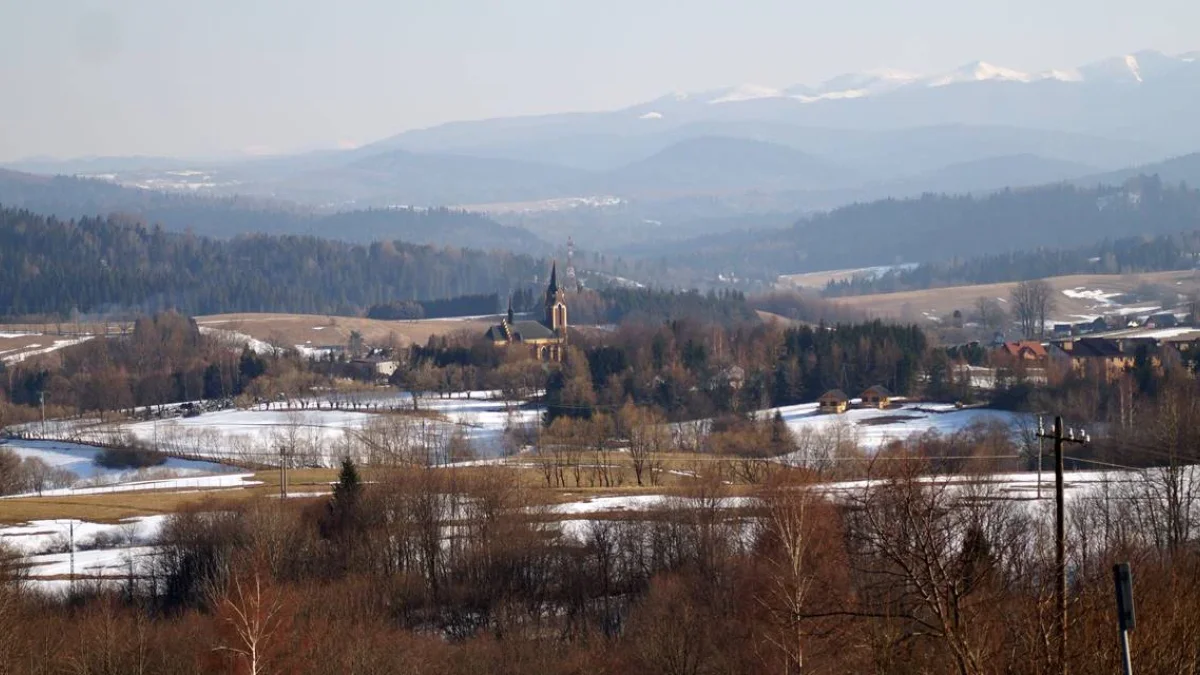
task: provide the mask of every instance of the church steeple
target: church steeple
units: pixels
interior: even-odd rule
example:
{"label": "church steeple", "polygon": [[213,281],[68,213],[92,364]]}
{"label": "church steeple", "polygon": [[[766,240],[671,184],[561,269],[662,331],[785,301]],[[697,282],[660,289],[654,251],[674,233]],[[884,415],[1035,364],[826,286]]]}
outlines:
{"label": "church steeple", "polygon": [[556,261],[552,265],[549,283],[546,291],[545,308],[545,325],[560,336],[565,336],[567,327],[567,318],[566,299],[564,290],[557,285]]}
{"label": "church steeple", "polygon": [[547,304],[551,304],[554,300],[558,292],[558,288],[556,274],[556,261],[552,261],[552,269],[547,290]]}
{"label": "church steeple", "polygon": [[514,323],[514,312],[512,302],[512,295],[510,294],[508,298],[507,317],[507,321],[510,326]]}

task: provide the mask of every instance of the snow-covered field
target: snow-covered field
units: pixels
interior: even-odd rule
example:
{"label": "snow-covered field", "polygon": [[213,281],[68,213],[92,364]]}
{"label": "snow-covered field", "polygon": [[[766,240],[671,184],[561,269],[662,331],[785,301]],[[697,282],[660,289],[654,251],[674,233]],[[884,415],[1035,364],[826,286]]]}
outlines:
{"label": "snow-covered field", "polygon": [[957,409],[953,405],[939,404],[899,404],[883,410],[871,408],[853,408],[842,414],[819,414],[816,402],[766,410],[759,413],[760,417],[772,416],[778,411],[795,435],[820,434],[836,436],[839,440],[854,441],[863,449],[877,449],[892,441],[902,441],[933,430],[945,436],[955,433],[975,424],[998,423],[1012,427],[1015,434],[1021,422],[1028,420],[1028,416],[1011,412],[979,408]]}
{"label": "snow-covered field", "polygon": [[[502,454],[504,430],[510,426],[537,422],[538,411],[520,408],[518,404],[490,397],[495,392],[475,392],[443,398],[422,396],[417,405],[428,417],[411,416],[412,398],[408,392],[365,392],[337,396],[341,409],[331,409],[329,398],[308,401],[305,408],[260,405],[252,408],[222,410],[188,418],[102,424],[86,420],[55,421],[47,425],[47,436],[95,443],[116,442],[132,438],[176,456],[214,460],[237,460],[264,464],[277,463],[281,448],[288,447],[299,463],[333,466],[343,455],[363,456],[382,434],[397,443],[397,436],[420,433],[420,443],[443,446],[455,435],[478,457],[494,457]],[[40,433],[40,423],[18,429],[34,435]],[[376,411],[400,409],[404,414],[388,415]]]}
{"label": "snow-covered field", "polygon": [[52,467],[70,471],[84,481],[94,484],[106,484],[167,474],[173,477],[191,476],[227,472],[232,469],[228,466],[210,462],[168,458],[165,463],[145,470],[111,469],[100,466],[94,460],[103,450],[98,447],[67,442],[11,439],[0,441],[0,449],[9,449],[21,458],[37,458]]}
{"label": "snow-covered field", "polygon": [[30,587],[47,592],[61,592],[69,589],[71,573],[89,579],[120,579],[130,574],[141,575],[147,571],[154,551],[153,543],[157,541],[167,515],[130,518],[115,524],[108,524],[69,519],[33,521],[19,525],[0,527],[0,542],[25,557]]}
{"label": "snow-covered field", "polygon": [[[95,485],[84,484],[74,487],[50,489],[42,491],[38,496],[45,497],[55,497],[155,490],[163,490],[175,492],[253,487],[264,483],[250,479],[255,475],[251,473],[239,473],[172,478],[163,478],[151,480],[141,480]],[[14,498],[31,495],[9,495],[0,499]]]}

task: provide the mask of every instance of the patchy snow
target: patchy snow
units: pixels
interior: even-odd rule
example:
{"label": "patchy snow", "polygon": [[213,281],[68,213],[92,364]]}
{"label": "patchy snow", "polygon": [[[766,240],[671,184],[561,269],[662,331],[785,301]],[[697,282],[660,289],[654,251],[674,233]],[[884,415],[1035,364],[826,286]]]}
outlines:
{"label": "patchy snow", "polygon": [[[596,497],[576,502],[570,502],[551,506],[548,511],[556,514],[571,515],[620,511],[648,511],[669,506],[698,507],[708,503],[698,499],[658,494],[638,495],[603,497]],[[726,497],[718,500],[714,505],[718,508],[738,508],[753,505],[754,499],[742,497]]]}
{"label": "patchy snow", "polygon": [[1103,304],[1112,304],[1114,298],[1118,297],[1123,294],[1119,292],[1105,291],[1097,289],[1088,289],[1085,287],[1077,287],[1073,289],[1064,289],[1061,294],[1073,299],[1082,299],[1091,300]]}
{"label": "patchy snow", "polygon": [[119,538],[131,543],[146,543],[154,541],[158,536],[166,519],[166,514],[128,518],[116,524],[67,519],[49,520],[37,520],[17,525],[0,526],[0,541],[23,555],[29,556],[69,550],[71,531],[73,523],[76,549],[91,548],[98,537]]}
{"label": "patchy snow", "polygon": [[1123,335],[1120,337],[1140,338],[1167,339],[1185,336],[1194,333],[1200,338],[1200,330],[1192,327],[1177,327],[1173,328],[1152,329],[1141,331],[1137,331],[1128,335]]}
{"label": "patchy snow", "polygon": [[47,354],[58,350],[85,342],[91,339],[94,336],[84,336],[76,338],[57,339],[48,347],[44,347],[39,343],[32,344],[18,350],[9,350],[9,352],[16,351],[0,357],[0,361],[7,363],[19,363],[32,356]]}
{"label": "patchy snow", "polygon": [[664,118],[661,112],[651,111],[639,116],[639,119],[648,120],[656,120]]}

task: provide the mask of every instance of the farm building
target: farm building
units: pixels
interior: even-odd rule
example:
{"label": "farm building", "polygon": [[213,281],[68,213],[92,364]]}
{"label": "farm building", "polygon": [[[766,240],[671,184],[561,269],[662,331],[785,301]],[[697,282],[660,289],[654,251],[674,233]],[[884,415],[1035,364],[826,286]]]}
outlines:
{"label": "farm building", "polygon": [[881,385],[874,385],[864,391],[861,395],[862,406],[883,409],[888,408],[891,402],[892,395],[889,390]]}

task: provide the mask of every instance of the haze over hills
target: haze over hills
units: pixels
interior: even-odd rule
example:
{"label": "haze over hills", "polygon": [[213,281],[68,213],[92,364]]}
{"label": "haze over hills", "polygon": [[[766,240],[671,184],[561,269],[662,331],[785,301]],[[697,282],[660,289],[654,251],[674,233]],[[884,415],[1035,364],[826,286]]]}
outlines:
{"label": "haze over hills", "polygon": [[[405,205],[493,204],[603,195],[643,199],[658,194],[729,198],[736,193],[895,186],[889,196],[903,196],[905,187],[952,165],[1031,153],[1048,161],[1084,164],[1074,177],[1062,163],[1054,178],[1072,178],[1125,168],[1200,149],[1200,128],[1192,122],[1192,111],[1200,108],[1200,63],[1193,54],[1174,56],[1146,50],[1076,67],[1029,73],[978,61],[947,72],[917,75],[888,70],[843,75],[819,84],[770,87],[745,85],[696,93],[676,93],[618,110],[455,122],[404,133],[355,149],[231,162],[200,162],[151,158],[15,163],[16,170],[91,174],[126,184],[225,195],[258,195],[329,208]],[[701,154],[671,166],[670,157],[686,158],[700,139],[744,140],[781,148],[740,146],[741,161],[769,151],[778,160],[790,149],[811,156],[811,169],[824,163],[837,171],[797,171],[793,168],[750,174],[694,164],[723,164],[727,158]],[[990,175],[983,164],[971,188],[994,189],[1009,184],[1003,171]],[[784,211],[828,207],[828,199],[784,203]]]}
{"label": "haze over hills", "polygon": [[[42,173],[74,173],[99,180],[0,173],[0,202],[64,218],[120,211],[167,227],[224,237],[247,231],[312,234],[356,241],[398,237],[411,242],[546,253],[572,237],[585,250],[653,256],[656,248],[675,241],[709,251],[712,238],[760,237],[781,247],[796,246],[779,228],[819,211],[891,198],[972,193],[980,197],[1003,190],[1064,182],[1085,188],[1120,186],[1140,174],[1159,175],[1165,184],[1200,184],[1200,142],[1190,111],[1200,109],[1200,63],[1195,54],[1173,56],[1147,51],[1065,69],[1025,72],[980,61],[926,76],[890,70],[846,74],[815,85],[772,87],[746,85],[693,93],[675,93],[618,110],[455,122],[400,134],[354,149],[230,161],[135,157],[16,163],[15,167]],[[981,235],[979,222],[966,222],[929,245],[908,249],[885,228],[870,236],[886,255],[882,260],[871,247],[842,251],[844,241],[828,241],[829,251],[850,266],[922,259],[936,250],[952,255],[975,251],[941,244]],[[783,273],[812,267],[807,252],[773,252]],[[1137,234],[1139,222],[1129,219],[1107,235]],[[737,261],[741,245],[720,245],[721,254]],[[489,213],[487,217],[459,212],[462,208]],[[424,208],[448,207],[431,215]]]}

